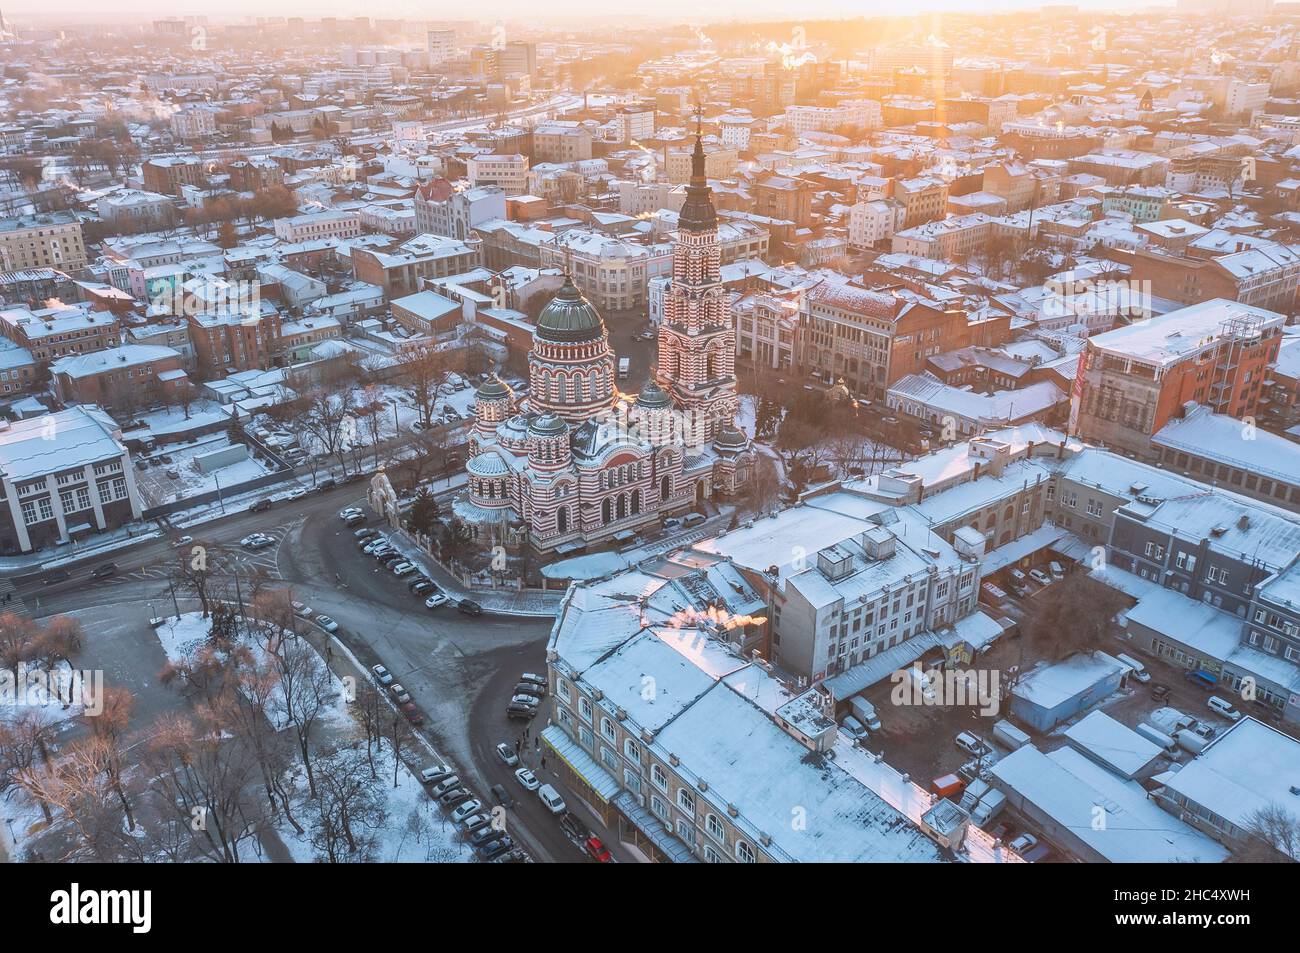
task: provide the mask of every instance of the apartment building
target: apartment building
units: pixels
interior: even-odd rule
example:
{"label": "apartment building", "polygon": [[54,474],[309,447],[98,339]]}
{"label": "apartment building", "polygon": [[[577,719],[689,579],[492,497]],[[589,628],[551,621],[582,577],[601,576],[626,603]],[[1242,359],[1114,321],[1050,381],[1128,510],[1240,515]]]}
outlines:
{"label": "apartment building", "polygon": [[976,212],[971,214],[948,217],[903,229],[891,237],[891,252],[945,261],[962,261],[985,250],[995,233],[997,221],[986,213]]}
{"label": "apartment building", "polygon": [[867,290],[828,278],[808,291],[802,302],[800,365],[830,381],[842,379],[851,390],[872,399],[883,400],[889,387],[908,374],[921,373],[929,357],[966,344],[969,331],[965,314],[922,299]]}
{"label": "apartment building", "polygon": [[1300,287],[1300,254],[1290,246],[1271,241],[1241,240],[1233,242],[1230,251],[1209,255],[1198,243],[1202,239],[1194,239],[1185,248],[1183,253],[1154,248],[1139,248],[1134,254],[1131,276],[1134,281],[1149,282],[1154,295],[1189,304],[1213,298],[1227,299],[1256,307],[1288,313],[1295,311],[1297,291]]}
{"label": "apartment building", "polygon": [[276,237],[285,242],[298,243],[329,238],[348,239],[358,237],[361,233],[361,222],[359,214],[355,211],[335,210],[317,212],[276,219],[273,224]]}
{"label": "apartment building", "polygon": [[901,229],[906,216],[906,209],[902,204],[891,199],[876,199],[867,201],[860,201],[851,207],[849,219],[849,244],[858,249],[866,249],[892,238],[895,232]]}
{"label": "apartment building", "polygon": [[[713,146],[705,148],[705,177],[713,180],[730,178],[735,175],[738,162],[738,154],[733,148]],[[671,185],[681,185],[689,182],[692,174],[692,149],[683,146],[676,148],[664,148],[664,174]]]}
{"label": "apartment building", "polygon": [[0,422],[0,553],[28,553],[62,541],[80,540],[94,533],[114,529],[141,518],[142,510],[129,453],[121,441],[121,433],[116,423],[96,407],[76,407],[31,419]]}
{"label": "apartment building", "polygon": [[170,122],[173,136],[177,139],[183,141],[199,140],[216,134],[217,130],[216,112],[212,107],[198,106],[186,106],[172,114]]}
{"label": "apartment building", "polygon": [[202,160],[195,156],[178,156],[147,159],[142,165],[143,184],[145,190],[180,197],[182,186],[188,185],[202,188],[206,186],[206,177],[204,173]]}
{"label": "apartment building", "polygon": [[904,206],[903,228],[909,228],[945,217],[948,197],[948,183],[939,178],[930,176],[921,176],[896,180],[894,188],[894,198]]}
{"label": "apartment building", "polygon": [[792,132],[801,135],[811,132],[824,132],[835,133],[842,129],[849,128],[865,131],[881,128],[883,115],[879,101],[864,99],[843,99],[833,106],[791,105],[785,109],[785,124]]}
{"label": "apartment building", "polygon": [[507,215],[505,190],[497,186],[487,186],[458,190],[444,179],[436,179],[419,187],[414,198],[415,228],[417,233],[438,235],[463,240],[473,237],[473,229],[483,223],[495,219],[505,219]]}
{"label": "apartment building", "polygon": [[98,199],[96,208],[101,218],[112,227],[114,231],[127,232],[149,231],[171,227],[177,219],[176,202],[171,196],[134,189],[123,189]]}
{"label": "apartment building", "polygon": [[170,347],[138,344],[126,344],[85,354],[67,356],[54,361],[49,368],[56,396],[64,404],[97,404],[110,409],[126,404],[135,405],[158,403],[187,381],[182,355]]}
{"label": "apartment building", "polygon": [[770,218],[794,223],[797,228],[806,228],[812,224],[812,204],[814,188],[811,182],[785,175],[770,173],[759,178],[753,185],[754,204],[752,213]]}
{"label": "apartment building", "polygon": [[80,222],[71,213],[44,213],[39,215],[0,219],[0,273],[50,267],[73,274],[86,267],[87,259]]}
{"label": "apartment building", "polygon": [[557,122],[538,126],[533,130],[532,137],[533,146],[532,153],[533,161],[539,163],[564,163],[592,159],[592,136],[588,129],[576,123]]}
{"label": "apartment building", "polygon": [[800,330],[800,309],[798,293],[755,292],[741,296],[733,303],[732,312],[735,327],[736,355],[738,360],[755,366],[783,370],[793,367],[796,361]]}
{"label": "apartment building", "polygon": [[425,278],[438,278],[470,271],[482,264],[482,240],[474,237],[465,241],[429,234],[422,234],[404,243],[391,253],[359,248],[352,249],[351,256],[355,278],[383,289],[386,298],[400,297],[420,290],[420,281]]}
{"label": "apartment building", "polygon": [[232,372],[250,370],[263,370],[271,368],[280,349],[281,315],[266,303],[259,314],[207,312],[187,316],[190,337],[195,353],[195,367],[201,380],[219,379]]}
{"label": "apartment building", "polygon": [[501,188],[505,194],[511,196],[525,194],[528,190],[528,180],[529,162],[528,157],[520,154],[500,155],[478,155],[467,160],[467,175],[474,187],[493,186]]}
{"label": "apartment building", "polygon": [[1157,456],[1150,438],[1176,416],[1187,402],[1203,403],[1213,410],[1239,419],[1258,414],[1269,365],[1277,361],[1284,315],[1222,299],[1212,299],[1088,338],[1081,360],[1071,414],[1072,430],[1087,440],[1148,459]]}
{"label": "apartment building", "polygon": [[62,356],[86,353],[101,350],[116,343],[120,334],[118,317],[110,311],[93,311],[84,306],[63,306],[36,310],[20,307],[0,311],[0,334],[27,350],[42,367]]}
{"label": "apartment building", "polygon": [[584,229],[573,228],[540,246],[540,267],[567,270],[583,294],[602,312],[644,307],[648,302],[648,283],[653,278],[670,275],[672,271],[672,245],[668,242],[642,244]]}
{"label": "apartment building", "polygon": [[656,129],[656,109],[638,106],[621,107],[612,119],[616,141],[623,143],[639,142],[652,138]]}

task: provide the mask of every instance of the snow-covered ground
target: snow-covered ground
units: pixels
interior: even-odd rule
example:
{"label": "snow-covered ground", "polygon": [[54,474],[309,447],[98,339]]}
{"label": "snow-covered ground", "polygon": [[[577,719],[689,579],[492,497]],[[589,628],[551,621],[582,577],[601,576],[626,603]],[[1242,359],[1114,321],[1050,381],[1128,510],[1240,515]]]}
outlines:
{"label": "snow-covered ground", "polygon": [[213,401],[196,400],[190,404],[188,418],[183,408],[171,407],[135,415],[135,421],[142,425],[123,432],[124,439],[136,438],[143,439],[164,437],[230,420],[230,408]]}
{"label": "snow-covered ground", "polygon": [[271,468],[255,459],[252,453],[245,459],[206,473],[200,471],[195,462],[195,456],[222,450],[231,446],[228,435],[223,433],[210,436],[197,443],[166,448],[154,457],[164,453],[171,458],[172,463],[161,463],[136,472],[136,481],[146,508],[195,496],[218,488],[229,489],[272,472]]}

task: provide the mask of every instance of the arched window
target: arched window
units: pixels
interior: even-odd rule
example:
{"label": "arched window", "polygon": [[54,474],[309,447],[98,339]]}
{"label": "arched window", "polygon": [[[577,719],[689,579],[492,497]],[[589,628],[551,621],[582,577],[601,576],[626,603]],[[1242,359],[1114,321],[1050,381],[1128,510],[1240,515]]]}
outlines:
{"label": "arched window", "polygon": [[611,521],[612,515],[612,508],[610,499],[607,498],[602,501],[602,522],[606,524]]}
{"label": "arched window", "polygon": [[720,842],[725,842],[725,829],[719,818],[715,815],[711,813],[706,816],[705,827],[709,835]]}
{"label": "arched window", "polygon": [[556,516],[557,532],[562,534],[568,531],[568,510],[567,506],[562,506],[558,508]]}
{"label": "arched window", "polygon": [[747,842],[742,840],[737,840],[735,847],[735,855],[740,862],[745,863],[756,863],[756,855],[751,845]]}
{"label": "arched window", "polygon": [[640,489],[634,489],[631,494],[631,511],[632,515],[639,515],[641,508]]}
{"label": "arched window", "polygon": [[627,498],[625,494],[620,494],[617,499],[617,514],[620,519],[624,518],[627,514]]}
{"label": "arched window", "polygon": [[661,478],[660,485],[660,500],[666,500],[670,497],[672,485],[671,482],[671,475],[665,475]]}

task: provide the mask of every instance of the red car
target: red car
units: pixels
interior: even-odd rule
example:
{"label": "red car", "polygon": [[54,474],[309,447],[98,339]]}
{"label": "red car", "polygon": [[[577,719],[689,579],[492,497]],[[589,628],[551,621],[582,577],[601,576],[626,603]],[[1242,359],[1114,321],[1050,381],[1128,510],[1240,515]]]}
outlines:
{"label": "red car", "polygon": [[592,836],[585,841],[585,851],[591,858],[601,863],[607,863],[612,860],[610,852],[603,844],[599,838]]}
{"label": "red car", "polygon": [[424,723],[424,717],[413,702],[400,705],[400,709],[413,726],[422,726]]}

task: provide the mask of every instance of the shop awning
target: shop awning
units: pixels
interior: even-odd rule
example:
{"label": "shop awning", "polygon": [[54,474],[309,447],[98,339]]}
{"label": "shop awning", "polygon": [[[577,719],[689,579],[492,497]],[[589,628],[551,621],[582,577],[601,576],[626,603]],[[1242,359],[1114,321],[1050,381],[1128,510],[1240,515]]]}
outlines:
{"label": "shop awning", "polygon": [[550,725],[542,731],[542,739],[591,789],[596,796],[605,803],[609,803],[621,788],[620,783],[603,768],[562,729],[557,725]]}
{"label": "shop awning", "polygon": [[611,801],[634,827],[674,863],[699,863],[698,859],[692,854],[688,846],[669,832],[656,816],[648,809],[640,804],[630,791],[623,790]]}

